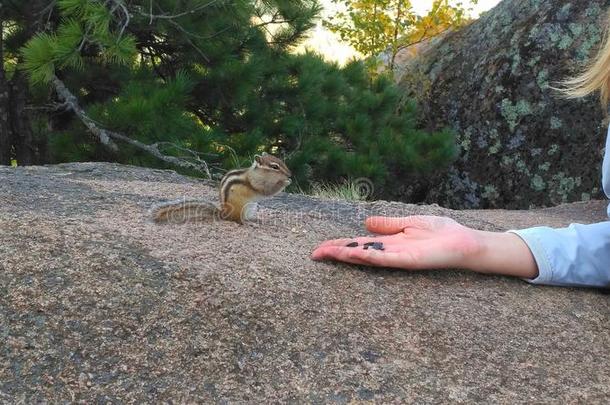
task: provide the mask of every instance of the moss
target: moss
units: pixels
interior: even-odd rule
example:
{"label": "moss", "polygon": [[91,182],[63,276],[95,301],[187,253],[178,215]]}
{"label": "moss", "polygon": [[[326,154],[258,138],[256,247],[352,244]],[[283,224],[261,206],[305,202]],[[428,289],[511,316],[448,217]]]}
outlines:
{"label": "moss", "polygon": [[513,60],[511,68],[511,71],[513,75],[516,75],[521,62],[521,57],[519,53],[515,49],[513,56]]}
{"label": "moss", "polygon": [[463,138],[459,144],[460,147],[462,151],[466,152],[470,150],[471,146],[471,139],[466,137],[464,138]]}
{"label": "moss", "polygon": [[552,144],[547,152],[548,155],[551,156],[552,156],[559,152],[559,145],[555,144]]}
{"label": "moss", "polygon": [[483,192],[481,194],[482,197],[487,200],[492,201],[496,200],[499,196],[500,195],[496,188],[492,185],[487,185],[483,188]]}
{"label": "moss", "polygon": [[502,26],[502,32],[507,32],[512,29],[513,16],[508,13],[506,13],[498,16],[498,21],[501,26]]}
{"label": "moss", "polygon": [[584,31],[583,25],[575,23],[570,23],[569,26],[570,31],[575,38],[580,37]]}
{"label": "moss", "polygon": [[584,192],[581,195],[581,201],[590,201],[591,199],[591,194]]}
{"label": "moss", "polygon": [[536,81],[538,85],[541,90],[544,90],[549,88],[549,84],[548,79],[549,75],[548,70],[544,69],[543,69],[538,73]]}
{"label": "moss", "polygon": [[564,50],[568,49],[573,43],[574,39],[569,35],[566,34],[561,36],[560,40],[557,45],[559,49]]}
{"label": "moss", "polygon": [[506,167],[510,166],[514,160],[514,158],[510,156],[506,155],[505,155],[501,157],[501,163],[500,161],[501,166]]}
{"label": "moss", "polygon": [[553,184],[553,188],[554,192],[558,195],[562,203],[568,202],[568,197],[575,189],[581,185],[582,181],[581,177],[570,177],[565,175],[567,174],[560,172],[552,177],[551,181]]}
{"label": "moss", "polygon": [[546,184],[542,178],[542,177],[538,175],[534,175],[531,179],[530,184],[532,189],[538,192],[542,191],[546,188]]}
{"label": "moss", "polygon": [[546,162],[543,164],[538,166],[539,170],[546,172],[549,170],[551,165],[550,162]]}
{"label": "moss", "polygon": [[502,146],[501,140],[497,130],[493,129],[489,134],[488,138],[491,144],[492,145],[488,148],[488,152],[490,155],[497,154],[500,150]]}
{"label": "moss", "polygon": [[526,162],[524,161],[517,155],[516,157],[515,164],[516,169],[521,173],[529,177],[531,173],[528,167]]}
{"label": "moss", "polygon": [[507,122],[509,126],[511,132],[513,132],[523,117],[530,115],[533,113],[531,105],[527,100],[520,100],[514,104],[508,99],[503,99],[501,106],[501,113],[504,118]]}
{"label": "moss", "polygon": [[541,57],[540,56],[536,56],[528,61],[527,64],[529,67],[533,67],[538,64],[538,63],[541,59]]}
{"label": "moss", "polygon": [[583,63],[587,62],[592,49],[601,41],[602,36],[601,31],[597,25],[592,24],[587,26],[586,33],[586,37],[576,52],[577,59],[579,63]]}
{"label": "moss", "polygon": [[569,48],[574,42],[574,38],[570,34],[565,32],[561,25],[555,24],[549,24],[546,28],[546,34],[548,35],[549,43],[554,45],[561,50],[565,50]]}
{"label": "moss", "polygon": [[[534,40],[536,39],[540,32],[539,26],[535,25],[530,29],[528,37],[529,39]],[[529,67],[534,66],[530,63],[532,63],[532,60],[536,59],[540,60],[540,57],[538,56],[535,58],[534,58],[528,62]],[[538,62],[537,61],[533,63],[535,64]]]}
{"label": "moss", "polygon": [[[458,136],[456,140],[462,152],[461,155],[467,154],[471,149],[472,142],[471,137],[472,139],[472,133],[473,129],[472,127],[468,127],[460,136]],[[467,156],[462,156],[462,158],[467,158]]]}
{"label": "moss", "polygon": [[602,11],[601,7],[597,4],[593,3],[590,7],[589,6],[585,12],[586,16],[590,18],[597,18],[600,14]]}
{"label": "moss", "polygon": [[550,125],[551,129],[558,129],[562,127],[563,125],[563,123],[561,119],[557,117],[553,116],[550,120]]}
{"label": "moss", "polygon": [[491,155],[496,154],[500,151],[501,147],[501,143],[497,139],[496,141],[493,145],[489,147],[489,154]]}
{"label": "moss", "polygon": [[562,36],[560,29],[561,28],[556,25],[552,25],[551,30],[550,28],[548,33],[550,41],[550,42],[554,44],[559,42]]}

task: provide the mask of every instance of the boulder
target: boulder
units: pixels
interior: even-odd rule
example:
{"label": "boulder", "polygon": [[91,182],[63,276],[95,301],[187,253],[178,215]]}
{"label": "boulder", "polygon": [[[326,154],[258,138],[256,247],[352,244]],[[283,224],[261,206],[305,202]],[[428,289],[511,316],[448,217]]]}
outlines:
{"label": "boulder", "polygon": [[0,168],[0,400],[5,403],[148,403],[277,402],[340,403],[374,401],[384,403],[419,402],[514,402],[601,403],[610,398],[610,300],[598,291],[532,286],[520,280],[454,271],[411,272],[312,262],[308,255],[323,239],[362,234],[362,219],[370,213],[394,215],[423,214],[448,215],[468,225],[494,230],[545,223],[560,226],[572,221],[591,222],[605,218],[605,201],[581,203],[546,210],[473,212],[386,202],[354,203],[283,194],[263,204],[258,213],[259,222],[248,225],[213,221],[158,225],[150,222],[147,211],[154,203],[181,197],[216,199],[216,189],[210,183],[182,177],[172,172],[101,163],[76,163],[42,167]]}
{"label": "boulder", "polygon": [[408,97],[416,97],[421,107],[423,124],[430,129],[449,127],[456,131],[460,157],[447,174],[432,180],[426,200],[455,208],[525,208],[558,205],[562,203],[600,198],[601,159],[607,125],[597,98],[592,96],[582,100],[564,100],[551,88],[559,81],[580,72],[596,53],[603,36],[610,0],[571,1],[565,0],[505,0],[468,26],[425,44],[416,56],[407,58],[399,68],[400,83]]}

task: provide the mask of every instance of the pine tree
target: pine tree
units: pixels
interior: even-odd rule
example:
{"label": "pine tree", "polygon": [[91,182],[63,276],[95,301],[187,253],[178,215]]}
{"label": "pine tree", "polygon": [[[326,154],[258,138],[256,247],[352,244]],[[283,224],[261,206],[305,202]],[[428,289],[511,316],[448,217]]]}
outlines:
{"label": "pine tree", "polygon": [[[305,189],[310,182],[328,181],[337,182],[349,177],[370,177],[381,185],[390,185],[400,175],[429,172],[446,166],[454,155],[452,134],[445,132],[431,134],[416,129],[414,108],[411,104],[401,105],[397,88],[385,77],[370,78],[362,62],[354,62],[342,68],[310,53],[299,55],[290,52],[313,26],[320,9],[317,0],[267,0],[263,1],[205,0],[145,0],[135,1],[58,0],[55,7],[46,7],[44,17],[47,22],[24,44],[19,68],[27,72],[34,89],[32,101],[56,106],[47,114],[50,161],[54,162],[80,160],[108,160],[142,165],[166,167],[176,157],[183,157],[196,165],[203,162],[214,172],[247,163],[254,154],[265,150],[286,157],[295,172],[298,185]],[[12,36],[14,45],[19,43],[16,31]]]}

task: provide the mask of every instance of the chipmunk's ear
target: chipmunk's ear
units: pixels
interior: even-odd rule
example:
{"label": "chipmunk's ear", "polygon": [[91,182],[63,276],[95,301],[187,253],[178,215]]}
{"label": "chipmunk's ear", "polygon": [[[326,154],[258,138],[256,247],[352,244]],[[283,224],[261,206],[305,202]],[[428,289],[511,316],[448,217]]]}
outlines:
{"label": "chipmunk's ear", "polygon": [[[260,165],[262,165],[263,161],[262,156],[260,155],[256,155],[254,156],[255,162],[256,163]],[[263,157],[265,154],[266,153],[263,153]]]}

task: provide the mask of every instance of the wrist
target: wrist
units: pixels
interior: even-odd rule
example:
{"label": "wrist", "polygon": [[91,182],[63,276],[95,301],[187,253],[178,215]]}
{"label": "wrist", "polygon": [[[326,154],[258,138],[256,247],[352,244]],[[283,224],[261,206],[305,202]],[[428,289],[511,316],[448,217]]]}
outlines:
{"label": "wrist", "polygon": [[474,230],[474,237],[477,241],[478,248],[467,257],[464,264],[464,268],[474,271],[484,273],[509,275],[523,278],[532,279],[538,277],[538,269],[534,257],[526,243],[518,236],[512,233],[480,231]]}
{"label": "wrist", "polygon": [[480,272],[485,272],[486,263],[489,261],[493,251],[493,247],[496,243],[492,239],[496,238],[493,233],[479,230],[472,230],[472,238],[475,242],[472,249],[464,256],[463,262],[460,267],[464,269]]}

